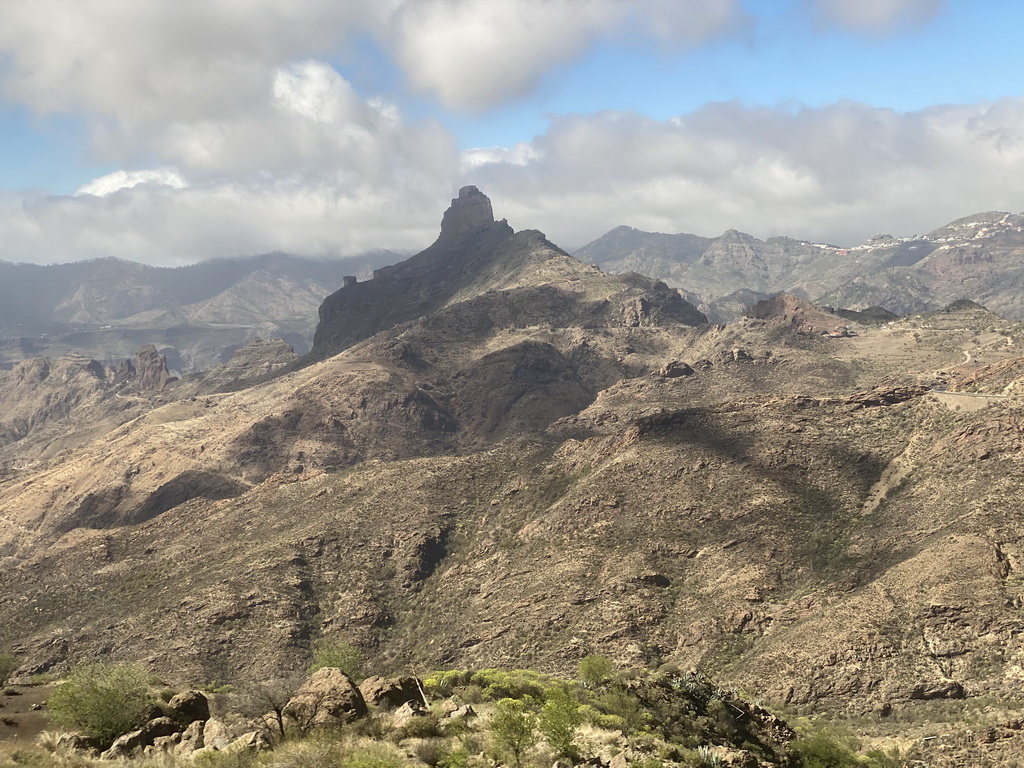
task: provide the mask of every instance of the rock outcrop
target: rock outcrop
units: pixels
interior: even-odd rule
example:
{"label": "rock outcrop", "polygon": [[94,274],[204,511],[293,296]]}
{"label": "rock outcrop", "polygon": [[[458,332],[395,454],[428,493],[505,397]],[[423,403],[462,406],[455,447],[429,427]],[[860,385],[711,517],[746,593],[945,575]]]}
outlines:
{"label": "rock outcrop", "polygon": [[449,209],[444,213],[441,224],[440,239],[445,240],[457,238],[468,233],[478,231],[485,228],[494,223],[492,207],[490,200],[474,186],[465,186],[459,190],[458,197],[452,200]]}

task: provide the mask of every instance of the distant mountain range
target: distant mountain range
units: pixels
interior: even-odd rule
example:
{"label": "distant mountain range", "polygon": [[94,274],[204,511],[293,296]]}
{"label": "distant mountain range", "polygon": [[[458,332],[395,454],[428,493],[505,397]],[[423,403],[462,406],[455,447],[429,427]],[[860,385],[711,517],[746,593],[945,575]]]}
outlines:
{"label": "distant mountain range", "polygon": [[962,298],[974,300],[1010,319],[1024,320],[1021,290],[1024,285],[1024,215],[989,211],[962,218],[922,236],[902,237],[879,235],[860,246],[849,248],[779,237],[763,241],[733,229],[714,239],[688,234],[651,233],[619,226],[573,254],[610,272],[634,271],[664,280],[705,313],[712,322],[723,323],[736,319],[747,306],[783,290],[820,304],[855,309],[879,306],[900,315],[938,309]]}
{"label": "distant mountain range", "polygon": [[233,352],[256,337],[281,337],[302,354],[309,350],[317,321],[317,310],[324,297],[342,285],[344,275],[362,273],[400,258],[396,253],[381,250],[343,261],[314,260],[274,253],[241,258],[216,259],[178,268],[162,268],[111,258],[46,266],[0,262],[0,368],[8,369],[27,358],[77,353],[109,364],[133,357],[141,346],[154,345],[167,357],[169,366],[178,373],[196,372],[227,361]]}

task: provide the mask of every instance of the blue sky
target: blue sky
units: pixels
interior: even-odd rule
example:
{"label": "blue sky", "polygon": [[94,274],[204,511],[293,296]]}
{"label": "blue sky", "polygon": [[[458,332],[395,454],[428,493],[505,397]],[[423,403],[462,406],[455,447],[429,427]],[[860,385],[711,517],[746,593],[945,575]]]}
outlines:
{"label": "blue sky", "polygon": [[128,5],[116,0],[6,0],[0,14],[0,260],[47,262],[111,255],[169,265],[213,256],[277,250],[342,258],[376,246],[415,251],[434,238],[441,212],[462,183],[476,183],[516,228],[540,228],[565,248],[579,247],[617,224],[711,235],[733,227],[764,237],[781,234],[852,245],[881,230],[914,235],[981,209],[1024,210],[1024,113],[1018,33],[1024,26],[1023,5],[1009,0],[427,0],[251,0],[154,0]]}

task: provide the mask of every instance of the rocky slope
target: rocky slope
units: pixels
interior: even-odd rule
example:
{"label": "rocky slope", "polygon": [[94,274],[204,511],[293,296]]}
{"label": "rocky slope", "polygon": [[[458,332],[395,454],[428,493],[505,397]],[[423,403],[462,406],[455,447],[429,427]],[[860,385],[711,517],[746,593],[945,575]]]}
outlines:
{"label": "rocky slope", "polygon": [[695,324],[701,316],[665,285],[635,276],[610,276],[574,261],[538,234],[494,221],[484,195],[467,188],[452,202],[436,244],[373,279],[345,286],[325,302],[313,361],[252,385],[202,389],[200,378],[171,385],[151,406],[97,440],[13,469],[0,482],[0,612],[0,645],[16,649],[25,671],[61,670],[94,657],[141,658],[167,677],[184,681],[256,678],[306,664],[312,640],[323,637],[359,644],[376,671],[445,666],[533,666],[564,673],[588,653],[604,653],[624,665],[695,664],[780,703],[898,717],[968,699],[1015,705],[1024,658],[1020,612],[1024,548],[1015,513],[1022,480],[1021,328],[972,303],[880,325],[843,317],[858,335],[828,339],[818,325],[837,316],[788,296],[724,327]]}

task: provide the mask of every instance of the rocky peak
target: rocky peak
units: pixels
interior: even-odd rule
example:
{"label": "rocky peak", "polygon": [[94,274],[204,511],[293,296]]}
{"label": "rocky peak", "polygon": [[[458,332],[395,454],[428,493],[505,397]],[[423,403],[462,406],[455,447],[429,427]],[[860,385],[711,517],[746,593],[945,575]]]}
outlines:
{"label": "rocky peak", "polygon": [[137,382],[139,389],[146,390],[162,391],[167,384],[177,381],[177,377],[172,376],[168,371],[166,356],[160,355],[155,346],[149,345],[138,350],[135,367],[136,368]]}
{"label": "rocky peak", "polygon": [[488,197],[479,191],[477,187],[471,185],[460,188],[458,197],[452,200],[451,205],[444,213],[441,224],[440,239],[450,239],[487,226],[494,223],[494,218],[491,203]]}

